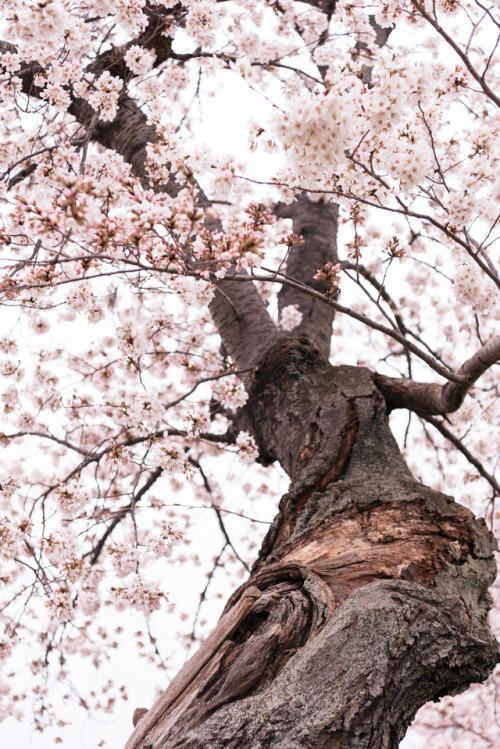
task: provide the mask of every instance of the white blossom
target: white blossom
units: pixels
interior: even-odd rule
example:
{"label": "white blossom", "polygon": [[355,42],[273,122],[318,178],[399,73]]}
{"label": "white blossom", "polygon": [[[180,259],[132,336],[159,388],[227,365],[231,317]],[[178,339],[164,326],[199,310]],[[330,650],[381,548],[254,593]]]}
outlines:
{"label": "white blossom", "polygon": [[284,329],[282,330],[290,331],[297,327],[301,323],[303,315],[298,308],[298,305],[288,305],[281,310],[280,321],[280,326]]}

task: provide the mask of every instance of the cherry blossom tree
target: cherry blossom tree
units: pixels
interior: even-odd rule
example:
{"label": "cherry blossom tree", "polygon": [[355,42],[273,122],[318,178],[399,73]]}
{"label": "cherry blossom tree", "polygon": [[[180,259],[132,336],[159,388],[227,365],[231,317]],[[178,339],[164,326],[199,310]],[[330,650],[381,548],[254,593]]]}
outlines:
{"label": "cherry blossom tree", "polygon": [[[8,678],[24,663],[30,684],[2,689],[2,715],[23,717],[28,691],[37,728],[65,724],[62,705],[73,697],[84,709],[110,711],[127,688],[112,679],[84,694],[72,670],[83,658],[101,676],[114,653],[133,649],[150,661],[161,693],[152,707],[136,711],[127,749],[151,747],[397,747],[422,706],[414,727],[432,748],[498,746],[500,732],[495,706],[499,677],[495,592],[499,438],[498,430],[500,146],[500,13],[491,0],[236,0],[86,0],[3,0],[0,29],[2,302],[1,549],[2,558],[1,661]],[[167,616],[182,618],[181,604],[168,590],[195,565],[206,575],[201,592],[185,582],[198,609],[178,636],[190,645],[204,635],[203,644],[168,685],[168,657],[159,633]],[[207,601],[229,593],[234,590],[214,628],[201,622]],[[204,559],[191,518],[204,509],[202,536],[222,543]],[[215,129],[230,133],[241,124],[245,137],[225,151]],[[289,484],[281,499],[272,488],[286,472]]]}

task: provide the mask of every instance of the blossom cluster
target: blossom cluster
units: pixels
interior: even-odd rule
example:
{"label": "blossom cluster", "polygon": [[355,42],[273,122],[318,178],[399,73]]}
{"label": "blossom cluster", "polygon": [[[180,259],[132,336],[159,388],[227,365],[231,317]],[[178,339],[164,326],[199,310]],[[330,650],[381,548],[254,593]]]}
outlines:
{"label": "blossom cluster", "polygon": [[[435,0],[432,19],[427,4],[401,0],[338,0],[332,18],[306,2],[188,0],[181,6],[174,0],[43,0],[4,0],[0,13],[5,44],[0,59],[0,201],[0,294],[6,321],[0,341],[2,471],[0,477],[1,624],[0,661],[9,675],[24,658],[31,683],[0,692],[0,716],[20,717],[25,691],[34,698],[36,726],[43,728],[60,720],[47,685],[67,682],[71,661],[84,658],[101,674],[115,651],[135,643],[146,659],[162,666],[164,618],[155,630],[158,612],[171,618],[189,648],[202,630],[202,623],[182,608],[185,569],[217,600],[226,594],[216,572],[224,564],[224,581],[246,574],[233,549],[254,552],[262,536],[253,521],[275,501],[274,479],[260,473],[256,437],[230,423],[248,400],[242,377],[222,344],[208,312],[215,293],[234,277],[252,273],[270,311],[280,309],[278,330],[298,336],[303,314],[295,303],[282,306],[275,290],[292,253],[301,253],[302,236],[318,230],[306,215],[299,228],[273,214],[273,206],[307,192],[311,200],[339,204],[338,248],[328,234],[330,259],[315,274],[336,297],[342,277],[342,304],[357,316],[405,332],[435,358],[458,369],[473,349],[498,334],[498,220],[500,197],[500,135],[497,91],[500,80],[495,8],[483,13],[473,0]],[[432,445],[429,430],[416,419],[401,429],[413,473],[440,490],[450,491],[497,527],[498,517],[487,483],[444,439]],[[332,362],[357,365],[428,380],[429,371],[395,339],[364,328],[344,315],[334,318]],[[449,426],[494,475],[497,443],[498,377],[488,371]],[[494,710],[488,728],[478,726],[466,697],[462,731],[449,703],[426,710],[426,722],[453,733],[453,746],[480,746],[482,729],[494,745]],[[124,693],[112,677],[98,695],[84,695],[89,708],[109,712]],[[213,145],[204,119],[215,97],[221,132],[228,133],[223,149]],[[238,141],[232,138],[247,98],[249,127]],[[381,28],[391,30],[388,44],[380,45],[372,14]],[[130,630],[115,611],[141,616]],[[235,547],[217,545],[222,523]],[[482,693],[493,704],[498,677]]]}
{"label": "blossom cluster", "polygon": [[337,291],[339,287],[341,278],[340,274],[341,270],[341,265],[328,262],[322,268],[318,270],[314,276],[314,279],[326,281],[330,287],[327,293],[331,295]]}
{"label": "blossom cluster", "polygon": [[303,315],[298,308],[298,305],[288,305],[281,310],[280,317],[280,324],[284,331],[290,331],[297,327],[301,323]]}

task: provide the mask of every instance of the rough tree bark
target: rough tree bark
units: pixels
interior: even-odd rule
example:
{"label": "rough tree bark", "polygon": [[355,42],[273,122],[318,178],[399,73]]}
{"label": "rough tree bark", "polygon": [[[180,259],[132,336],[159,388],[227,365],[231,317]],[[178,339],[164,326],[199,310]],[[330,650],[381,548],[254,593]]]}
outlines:
{"label": "rough tree bark", "polygon": [[418,483],[409,472],[387,424],[387,405],[368,369],[331,366],[308,340],[276,339],[261,362],[251,385],[248,414],[262,454],[268,460],[279,460],[292,479],[248,581],[228,601],[225,617],[235,611],[235,622],[220,621],[219,639],[209,644],[202,663],[193,663],[181,689],[168,689],[150,712],[142,716],[127,747],[149,748],[256,747],[343,747],[397,747],[420,705],[441,695],[459,692],[488,675],[498,660],[497,644],[487,625],[488,587],[495,577],[494,542],[484,524],[450,498]]}
{"label": "rough tree bark", "polygon": [[[283,499],[248,581],[233,594],[215,631],[148,712],[140,711],[126,749],[308,748],[387,749],[398,746],[419,707],[427,701],[465,690],[471,683],[485,680],[499,659],[498,646],[487,624],[488,588],[495,576],[494,541],[484,524],[450,498],[418,483],[407,468],[388,426],[387,413],[394,406],[432,415],[457,408],[470,385],[498,355],[500,341],[466,363],[464,371],[448,389],[378,376],[362,367],[331,366],[328,361],[333,308],[293,290],[282,290],[278,305],[299,304],[304,320],[292,337],[281,337],[252,283],[221,280],[211,311],[226,349],[242,370],[251,370],[246,383],[250,395],[245,419],[257,440],[263,462],[279,461],[291,478],[290,489]],[[305,247],[292,249],[287,268],[292,277],[310,285],[313,272],[326,261],[337,262],[335,206],[301,197],[291,206],[276,209],[293,220],[294,232],[305,235]],[[117,118],[107,126],[94,122],[88,105],[74,97],[71,111],[91,138],[123,155],[141,180],[147,181],[146,144],[157,137],[132,99],[123,93]],[[173,54],[161,34],[160,12],[151,12],[151,28],[146,29],[141,45],[155,49],[159,63]],[[107,69],[125,77],[121,50],[113,50],[94,62],[92,70]],[[20,71],[24,94],[37,97],[35,64]],[[306,0],[331,12],[335,2]],[[0,51],[13,51],[12,44],[0,43]],[[176,190],[170,183],[162,189]]]}

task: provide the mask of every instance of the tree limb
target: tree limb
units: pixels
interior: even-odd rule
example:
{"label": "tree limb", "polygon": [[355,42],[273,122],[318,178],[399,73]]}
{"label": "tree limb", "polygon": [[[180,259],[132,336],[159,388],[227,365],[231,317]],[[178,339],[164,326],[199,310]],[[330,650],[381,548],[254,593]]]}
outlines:
{"label": "tree limb", "polygon": [[331,296],[327,296],[281,272],[263,268],[263,273],[254,273],[250,276],[236,274],[230,277],[235,282],[246,282],[256,280],[271,283],[276,283],[301,290],[303,294],[307,294],[321,300],[325,304],[373,329],[378,331],[397,341],[405,348],[427,363],[432,369],[448,380],[462,384],[466,381],[464,375],[456,374],[451,368],[441,364],[415,344],[408,340],[397,330],[382,324],[335,301]]}
{"label": "tree limb", "polygon": [[[215,296],[210,306],[212,317],[228,353],[244,370],[255,367],[278,333],[276,326],[270,317],[258,292],[252,284],[246,288],[227,280],[214,279],[215,286],[220,290]],[[120,96],[117,114],[111,123],[99,122],[92,127],[91,138],[119,154],[131,165],[134,175],[140,179],[144,186],[149,186],[149,177],[146,165],[148,145],[159,141],[155,127],[147,123],[147,117],[134,100],[124,90]],[[104,53],[88,66],[88,71],[97,74],[111,65],[113,72],[123,78],[125,74],[119,58],[128,49],[126,44],[123,48]],[[42,90],[34,84],[35,76],[44,70],[37,62],[24,67],[18,74],[22,82],[23,93],[40,99]],[[87,130],[95,115],[93,108],[83,99],[73,96],[69,111]],[[175,197],[180,188],[172,176],[160,189]],[[12,44],[0,41],[0,52],[17,52],[17,48]],[[211,203],[200,188],[199,193],[199,204],[205,208]],[[216,230],[223,230],[219,221],[213,223]]]}
{"label": "tree limb", "polygon": [[456,379],[443,385],[432,383],[419,383],[407,378],[394,378],[379,374],[375,375],[376,384],[383,393],[390,410],[398,408],[406,408],[422,416],[428,416],[455,412],[461,406],[465,397],[470,389],[483,373],[500,360],[500,335],[483,346],[470,357],[455,373]]}
{"label": "tree limb", "polygon": [[[304,238],[303,244],[292,246],[286,263],[286,271],[288,275],[323,294],[329,290],[329,284],[325,281],[313,279],[316,272],[329,262],[338,263],[337,244],[338,205],[310,200],[307,194],[302,194],[291,205],[277,204],[274,212],[278,217],[291,218],[293,222],[293,233]],[[315,344],[325,358],[329,359],[331,331],[335,310],[314,297],[304,295],[301,290],[283,285],[278,294],[278,306],[280,313],[286,306],[295,305],[302,314],[302,322],[291,332],[295,338],[306,337]]]}
{"label": "tree limb", "polygon": [[486,479],[493,489],[496,495],[500,496],[500,485],[494,476],[486,471],[478,459],[474,457],[467,447],[464,446],[461,440],[457,437],[440,421],[429,416],[425,416],[423,418],[434,427],[449,441],[455,446],[474,467],[482,477]]}

